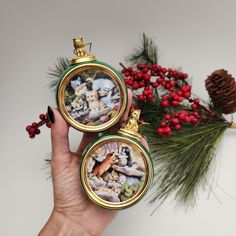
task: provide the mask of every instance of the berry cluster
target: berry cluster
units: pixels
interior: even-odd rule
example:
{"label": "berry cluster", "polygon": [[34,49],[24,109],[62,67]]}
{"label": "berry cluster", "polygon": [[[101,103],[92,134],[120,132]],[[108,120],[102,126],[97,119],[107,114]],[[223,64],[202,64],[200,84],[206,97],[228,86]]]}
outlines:
{"label": "berry cluster", "polygon": [[[159,65],[155,64],[151,65],[149,64],[147,65],[137,64],[137,71],[132,67],[126,68],[121,64],[123,67],[122,73],[125,75],[125,84],[135,90],[141,89],[142,91],[138,96],[138,101],[151,101],[156,97],[153,90],[161,86],[173,93],[177,89],[175,88],[181,86],[188,82],[182,82],[189,77],[187,74],[170,68],[168,69]],[[178,102],[183,102],[181,96],[190,97],[189,89],[190,91],[192,86],[185,87],[184,90],[185,92],[175,96]],[[169,104],[165,101],[163,106],[169,106]],[[178,81],[182,81],[179,84]]]}
{"label": "berry cluster", "polygon": [[164,135],[168,136],[168,137],[172,136],[172,130],[179,131],[181,128],[183,123],[187,123],[197,125],[199,122],[200,116],[199,112],[195,111],[193,112],[182,110],[180,110],[172,115],[169,113],[166,114],[162,120],[160,124],[161,127],[157,128],[157,130],[156,130],[159,136],[161,137]]}
{"label": "berry cluster", "polygon": [[34,122],[30,125],[28,125],[26,126],[26,130],[28,133],[30,138],[34,138],[36,135],[40,134],[40,132],[39,127],[44,125],[45,123],[48,128],[51,128],[51,124],[48,118],[48,115],[46,114],[40,114],[39,117],[40,121],[37,123],[38,122]]}
{"label": "berry cluster", "polygon": [[[132,67],[126,68],[121,64],[123,68],[122,72],[125,76],[124,80],[126,85],[132,88],[132,90],[137,90],[137,98],[140,103],[144,101],[149,102],[154,101],[154,99],[160,99],[160,106],[164,108],[163,116],[161,119],[160,126],[157,130],[158,135],[161,136],[165,135],[169,137],[172,136],[172,131],[179,131],[182,127],[184,123],[196,125],[199,123],[200,117],[199,113],[202,106],[199,98],[191,99],[191,87],[186,80],[188,78],[188,74],[170,68],[168,69],[156,64],[151,65],[149,64],[147,65],[137,64],[135,69]],[[173,108],[171,113],[171,107],[178,107],[181,103],[186,101],[189,103],[192,109],[191,111],[187,111],[181,110],[177,112],[173,112]],[[163,95],[159,97],[157,90],[160,87],[165,91]],[[168,111],[169,113],[165,112]]]}

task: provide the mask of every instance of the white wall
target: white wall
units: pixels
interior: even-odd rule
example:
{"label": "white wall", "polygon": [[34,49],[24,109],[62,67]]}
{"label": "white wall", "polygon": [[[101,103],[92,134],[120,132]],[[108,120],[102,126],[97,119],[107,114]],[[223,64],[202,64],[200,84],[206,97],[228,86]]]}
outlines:
{"label": "white wall", "polygon": [[[0,0],[0,58],[1,62],[0,105],[1,109],[0,124],[1,129],[0,142],[1,151],[0,166],[0,235],[8,236],[19,235],[36,235],[48,217],[52,207],[52,193],[50,180],[46,180],[48,170],[41,170],[44,158],[50,151],[50,141],[49,132],[46,128],[42,129],[42,134],[34,140],[29,140],[24,129],[26,124],[36,119],[39,112],[46,112],[47,105],[55,105],[54,96],[47,87],[48,83],[46,76],[47,68],[53,64],[58,56],[72,57],[72,38],[83,35],[86,39],[94,43],[93,52],[98,58],[117,67],[119,62],[124,61],[124,57],[139,43],[139,37],[143,31],[155,38],[161,51],[160,65],[180,67],[193,77],[193,91],[202,97],[207,99],[207,93],[204,87],[204,81],[208,74],[218,68],[225,68],[236,77],[236,16],[235,12],[236,2],[232,0],[217,1],[209,0],[186,0],[172,1],[168,0],[124,1],[80,1],[72,1]],[[221,203],[211,194],[208,201],[208,190],[199,192],[198,206],[186,213],[180,209],[176,211],[174,202],[169,202],[162,206],[154,216],[149,216],[154,206],[149,207],[145,201],[121,213],[103,235],[123,235],[198,236],[221,235],[232,236],[236,235],[236,183],[236,165],[235,130],[228,130],[225,134],[224,139],[218,154],[218,162],[216,174],[217,182],[228,194],[214,184],[214,190]],[[80,139],[80,133],[72,131],[71,136],[72,148],[76,147]]]}

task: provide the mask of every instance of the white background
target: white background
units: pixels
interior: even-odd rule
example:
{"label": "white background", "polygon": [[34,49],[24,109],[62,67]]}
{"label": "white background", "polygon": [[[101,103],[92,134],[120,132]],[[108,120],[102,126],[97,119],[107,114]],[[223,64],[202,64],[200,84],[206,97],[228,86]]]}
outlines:
{"label": "white background", "polygon": [[[203,82],[210,73],[219,68],[225,68],[236,77],[236,16],[235,12],[236,4],[234,0],[215,1],[211,0],[184,0],[108,1],[103,0],[95,1],[23,0],[19,1],[5,0],[0,0],[0,58],[1,62],[0,105],[1,109],[0,124],[0,223],[0,235],[8,236],[19,235],[29,236],[37,234],[47,219],[52,208],[52,196],[51,181],[47,179],[49,170],[41,170],[45,159],[50,150],[50,139],[49,130],[43,128],[40,136],[33,140],[29,139],[24,129],[27,124],[37,119],[38,114],[46,111],[47,105],[55,105],[54,94],[48,89],[47,68],[53,65],[58,56],[72,57],[72,38],[83,35],[87,41],[93,41],[93,52],[99,59],[107,62],[119,69],[118,62],[124,62],[125,57],[138,45],[142,32],[146,32],[149,36],[153,36],[160,50],[161,55],[159,63],[164,66],[180,67],[193,78],[193,91],[204,99],[208,98]],[[150,216],[154,206],[148,206],[145,200],[130,209],[121,212],[103,235],[108,236],[128,235],[193,236],[236,236],[236,183],[236,163],[235,130],[228,130],[225,135],[216,159],[217,165],[213,189],[219,200],[211,193],[208,200],[209,190],[200,191],[196,208],[186,212],[182,209],[175,209],[175,202],[171,201],[163,205],[154,215]],[[71,130],[71,137],[72,149],[76,147],[80,140],[80,133]]]}

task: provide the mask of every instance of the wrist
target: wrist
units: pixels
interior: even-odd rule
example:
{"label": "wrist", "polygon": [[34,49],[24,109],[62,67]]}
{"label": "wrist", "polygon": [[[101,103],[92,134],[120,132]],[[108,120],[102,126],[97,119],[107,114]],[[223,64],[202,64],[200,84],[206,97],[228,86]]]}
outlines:
{"label": "wrist", "polygon": [[48,221],[38,235],[39,236],[95,236],[88,233],[84,227],[78,223],[75,222],[61,214],[53,210],[53,211]]}

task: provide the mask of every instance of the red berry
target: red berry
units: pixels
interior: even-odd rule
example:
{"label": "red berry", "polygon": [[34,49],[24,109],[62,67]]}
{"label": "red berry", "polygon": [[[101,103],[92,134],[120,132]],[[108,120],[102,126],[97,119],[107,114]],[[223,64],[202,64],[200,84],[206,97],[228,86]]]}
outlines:
{"label": "red berry", "polygon": [[168,81],[165,86],[166,89],[169,89],[171,87]]}
{"label": "red berry", "polygon": [[49,122],[47,122],[46,125],[48,128],[51,128],[51,123]]}
{"label": "red berry", "polygon": [[139,63],[138,65],[137,63],[137,68],[141,70],[143,67],[143,65]]}
{"label": "red berry", "polygon": [[34,138],[35,136],[35,134],[30,134],[29,136],[30,138]]}
{"label": "red berry", "polygon": [[156,74],[154,70],[151,70],[150,74],[153,76]]}
{"label": "red berry", "polygon": [[162,81],[161,85],[164,87],[165,85],[166,87],[166,81]]}
{"label": "red berry", "polygon": [[144,90],[142,94],[144,95],[142,96],[147,96],[149,94],[148,91],[149,90]]}
{"label": "red berry", "polygon": [[197,124],[198,123],[198,119],[195,117],[193,117],[191,121],[191,123]]}
{"label": "red berry", "polygon": [[169,83],[171,84],[169,85],[173,87],[174,85],[175,87],[176,81],[175,80],[171,80]]}
{"label": "red berry", "polygon": [[164,131],[163,128],[159,128],[158,127],[157,132],[159,136],[163,136]]}
{"label": "red berry", "polygon": [[150,74],[144,74],[143,76],[144,80],[148,81],[148,79],[149,81],[151,77]]}
{"label": "red berry", "polygon": [[145,99],[146,98],[142,95],[139,95],[138,98],[139,101],[144,101]]}
{"label": "red berry", "polygon": [[163,100],[162,99],[161,104],[163,107],[168,107],[170,105],[168,100]]}
{"label": "red berry", "polygon": [[156,88],[158,87],[158,83],[157,82],[153,82],[152,85],[155,89]]}
{"label": "red berry", "polygon": [[127,77],[131,74],[127,71],[124,73],[126,77]]}
{"label": "red berry", "polygon": [[179,104],[179,102],[174,100],[173,102],[172,100],[172,105],[174,106],[178,106]]}
{"label": "red berry", "polygon": [[149,89],[148,92],[149,95],[152,95],[153,94],[153,90],[151,89]]}
{"label": "red berry", "polygon": [[142,81],[138,83],[139,87],[140,88],[145,86],[145,83]]}
{"label": "red berry", "polygon": [[36,129],[35,132],[36,135],[40,134],[40,130],[38,129]]}
{"label": "red berry", "polygon": [[133,91],[134,90],[137,90],[139,87],[139,85],[136,81],[132,86]]}
{"label": "red berry", "polygon": [[166,127],[167,125],[167,123],[163,121],[160,122],[162,123],[160,123],[162,127]]}
{"label": "red berry", "polygon": [[31,126],[29,125],[27,127],[26,125],[26,130],[28,133],[31,128]]}
{"label": "red berry", "polygon": [[185,92],[183,96],[186,98],[188,98],[192,95],[188,92]]}
{"label": "red berry", "polygon": [[157,65],[157,71],[159,71],[159,73],[162,69],[163,68],[159,65]]}
{"label": "red berry", "polygon": [[185,120],[186,115],[182,113],[179,114],[179,119],[181,120]]}
{"label": "red berry", "polygon": [[167,134],[170,132],[171,132],[171,130],[169,126],[168,126],[164,128],[163,129],[164,133]]}
{"label": "red berry", "polygon": [[166,100],[170,97],[166,94],[164,94],[163,96],[162,94],[162,99]]}
{"label": "red berry", "polygon": [[197,109],[198,107],[198,105],[194,103],[194,104],[191,105],[192,109]]}
{"label": "red berry", "polygon": [[142,72],[138,72],[137,75],[137,79],[141,80],[143,77],[143,73]]}
{"label": "red berry", "polygon": [[147,73],[148,71],[148,67],[144,66],[146,67],[143,67],[142,71],[143,73]]}
{"label": "red berry", "polygon": [[35,122],[34,122],[30,125],[35,128],[39,125]]}
{"label": "red berry", "polygon": [[183,96],[183,92],[180,90],[178,90],[177,93],[178,96]]}
{"label": "red berry", "polygon": [[132,79],[129,79],[128,81],[128,85],[132,86],[134,82]]}
{"label": "red berry", "polygon": [[28,132],[30,133],[28,134],[34,134],[35,132],[35,128],[31,127]]}
{"label": "red berry", "polygon": [[149,94],[147,97],[148,102],[149,101],[152,101],[153,99],[153,95]]}
{"label": "red berry", "polygon": [[200,103],[200,99],[199,98],[195,98],[194,101],[194,103],[199,104]]}
{"label": "red berry", "polygon": [[171,123],[175,125],[180,123],[180,120],[177,118],[172,118],[171,122],[173,122]]}
{"label": "red berry", "polygon": [[190,117],[186,116],[184,119],[185,122],[188,123],[190,122]]}
{"label": "red berry", "polygon": [[130,66],[127,70],[130,72],[134,71],[133,70],[132,66],[131,68]]}
{"label": "red berry", "polygon": [[171,117],[171,115],[170,114],[166,114],[165,117],[165,118],[169,120]]}
{"label": "red berry", "polygon": [[45,120],[45,115],[44,114],[40,114],[39,116],[40,120]]}
{"label": "red berry", "polygon": [[129,79],[127,78],[125,78],[124,81],[127,86],[129,83]]}
{"label": "red berry", "polygon": [[157,84],[158,82],[160,85],[163,81],[163,79],[159,77],[156,79]]}
{"label": "red berry", "polygon": [[157,69],[157,64],[153,64],[151,67],[153,70],[156,69]]}
{"label": "red berry", "polygon": [[162,70],[161,70],[164,75],[168,70],[166,68],[162,68]]}
{"label": "red berry", "polygon": [[174,78],[177,74],[177,72],[176,71],[172,71],[171,73]]}
{"label": "red berry", "polygon": [[174,127],[175,130],[180,130],[181,129],[181,125],[180,124],[176,124]]}
{"label": "red berry", "polygon": [[183,97],[179,96],[178,96],[177,100],[178,102],[182,102],[183,101]]}
{"label": "red berry", "polygon": [[186,79],[187,77],[188,79],[188,74],[187,73],[183,73],[182,76],[182,78]]}

